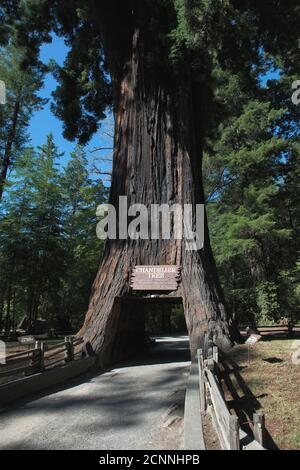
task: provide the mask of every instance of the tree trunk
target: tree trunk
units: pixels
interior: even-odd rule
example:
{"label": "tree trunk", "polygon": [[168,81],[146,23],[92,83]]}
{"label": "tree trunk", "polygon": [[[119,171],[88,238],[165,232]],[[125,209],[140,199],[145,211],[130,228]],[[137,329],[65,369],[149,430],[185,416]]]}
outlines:
{"label": "tree trunk", "polygon": [[[169,80],[168,77],[149,74],[144,59],[143,42],[137,30],[133,34],[131,56],[124,67],[122,75],[113,75],[115,112],[114,158],[110,201],[117,209],[119,195],[128,196],[128,206],[135,203],[144,204],[149,210],[151,204],[202,204],[204,200],[201,171],[203,110],[201,106],[201,90],[194,86],[189,74],[177,80]],[[181,282],[177,291],[171,295],[182,298],[186,322],[190,338],[191,351],[193,355],[201,344],[205,332],[210,332],[221,347],[226,348],[231,344],[229,327],[223,299],[210,246],[207,224],[205,221],[205,240],[204,249],[199,251],[186,251],[185,240],[107,240],[103,261],[93,286],[90,302],[84,325],[80,332],[91,345],[99,360],[99,365],[103,366],[125,357],[134,342],[140,341],[143,336],[142,313],[138,313],[134,302],[122,302],[121,298],[130,296],[129,279],[130,269],[136,265],[178,265],[181,269]]]}
{"label": "tree trunk", "polygon": [[[4,299],[3,296],[0,302],[0,336],[1,336],[3,328],[3,320],[4,304]],[[4,296],[4,293],[3,294]]]}
{"label": "tree trunk", "polygon": [[12,332],[14,337],[15,337],[16,331],[16,294],[14,291],[12,298]]}
{"label": "tree trunk", "polygon": [[11,312],[11,302],[12,294],[11,279],[9,282],[7,294],[6,311],[5,326],[5,330],[4,334],[5,338],[9,337],[10,332],[11,320],[10,316]]}
{"label": "tree trunk", "polygon": [[4,191],[4,187],[6,182],[8,170],[11,162],[11,157],[12,149],[16,133],[20,109],[20,96],[21,92],[16,96],[16,101],[14,107],[11,125],[7,140],[3,157],[1,164],[0,173],[0,202]]}

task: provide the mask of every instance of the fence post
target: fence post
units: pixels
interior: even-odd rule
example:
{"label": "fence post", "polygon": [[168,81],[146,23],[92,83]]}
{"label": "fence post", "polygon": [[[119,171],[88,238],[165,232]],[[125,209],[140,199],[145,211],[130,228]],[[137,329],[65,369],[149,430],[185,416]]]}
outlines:
{"label": "fence post", "polygon": [[230,449],[228,450],[240,450],[240,446],[239,425],[239,421],[237,416],[235,416],[231,415],[229,421],[229,443]]}
{"label": "fence post", "polygon": [[264,414],[260,413],[255,413],[253,416],[253,423],[254,425],[253,432],[255,440],[263,447],[264,447],[264,443],[265,425],[265,418]]}
{"label": "fence post", "polygon": [[65,337],[66,356],[65,359],[66,362],[70,362],[74,360],[74,351],[73,338],[71,337]]}
{"label": "fence post", "polygon": [[69,337],[70,357],[70,361],[74,361],[74,350],[73,337]]}
{"label": "fence post", "polygon": [[44,354],[45,350],[45,346],[44,342],[41,342],[40,347],[39,365],[39,369],[40,371],[44,371],[45,369]]}
{"label": "fence post", "polygon": [[218,355],[218,348],[217,346],[213,346],[213,358],[216,364],[218,364],[219,360]]}
{"label": "fence post", "polygon": [[31,354],[31,358],[29,362],[29,365],[33,368],[37,367],[39,370],[40,356],[40,343],[41,342],[37,341],[35,343],[35,349]]}
{"label": "fence post", "polygon": [[208,356],[208,334],[209,333],[205,332],[204,337],[203,350],[203,354],[204,360],[206,360]]}
{"label": "fence post", "polygon": [[70,346],[67,335],[64,339],[66,351],[65,354],[65,362],[69,362],[70,360]]}
{"label": "fence post", "polygon": [[211,371],[214,372],[215,370],[215,362],[213,358],[208,358],[210,359],[207,359],[206,363],[206,367]]}
{"label": "fence post", "polygon": [[206,411],[206,398],[205,383],[205,379],[204,370],[203,368],[204,366],[203,351],[204,350],[201,349],[197,350],[198,363],[199,377],[199,383],[200,403],[200,408],[202,414]]}

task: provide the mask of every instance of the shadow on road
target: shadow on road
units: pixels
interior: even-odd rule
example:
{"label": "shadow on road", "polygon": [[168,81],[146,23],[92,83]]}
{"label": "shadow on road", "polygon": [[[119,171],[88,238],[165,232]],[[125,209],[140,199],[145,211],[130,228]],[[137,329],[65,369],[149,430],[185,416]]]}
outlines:
{"label": "shadow on road", "polygon": [[[134,359],[114,366],[101,371],[93,370],[77,378],[43,392],[19,401],[4,410],[0,411],[1,420],[10,424],[13,418],[18,426],[18,421],[41,422],[41,435],[44,427],[48,428],[49,423],[61,432],[60,423],[66,427],[77,436],[82,435],[84,439],[90,440],[94,436],[99,436],[108,446],[109,434],[120,433],[123,440],[126,429],[147,434],[146,429],[149,421],[158,424],[151,416],[175,407],[182,410],[190,357],[188,337],[179,336],[170,338],[156,338],[156,343]],[[44,448],[40,438],[38,429],[33,429],[25,435],[14,436],[9,444],[4,445],[6,449],[25,449]],[[62,445],[59,436],[50,439],[45,448],[66,448],[66,444]],[[2,440],[0,431],[0,448],[2,448]],[[57,424],[51,424],[55,416]],[[83,444],[79,442],[77,447],[81,449]],[[2,427],[2,437],[6,435]],[[83,415],[83,419],[78,418]]]}
{"label": "shadow on road", "polygon": [[179,335],[170,338],[164,337],[155,337],[155,342],[149,347],[125,362],[119,363],[115,365],[119,368],[126,367],[131,367],[146,365],[164,364],[190,361],[190,347],[188,337]]}

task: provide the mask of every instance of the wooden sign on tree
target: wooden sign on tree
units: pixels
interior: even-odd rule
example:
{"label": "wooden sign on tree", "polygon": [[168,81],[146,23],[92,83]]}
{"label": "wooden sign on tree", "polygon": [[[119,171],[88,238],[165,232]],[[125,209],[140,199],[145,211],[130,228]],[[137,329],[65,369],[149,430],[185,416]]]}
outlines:
{"label": "wooden sign on tree", "polygon": [[180,269],[178,266],[172,265],[150,266],[147,265],[143,266],[135,266],[132,270],[131,274],[130,287],[134,290],[139,291],[143,290],[152,291],[173,291],[177,290],[180,277]]}

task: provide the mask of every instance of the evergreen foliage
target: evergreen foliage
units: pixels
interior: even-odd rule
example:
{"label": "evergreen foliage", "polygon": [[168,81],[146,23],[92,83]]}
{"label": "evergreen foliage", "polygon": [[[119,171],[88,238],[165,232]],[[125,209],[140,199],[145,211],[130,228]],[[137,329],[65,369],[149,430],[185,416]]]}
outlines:
{"label": "evergreen foliage", "polygon": [[89,297],[91,284],[100,261],[103,246],[96,236],[96,206],[106,200],[106,191],[101,181],[93,181],[88,177],[87,160],[83,149],[78,146],[70,158],[67,167],[61,172],[58,167],[60,155],[50,133],[45,144],[37,149],[27,148],[15,164],[15,170],[0,213],[1,230],[0,235],[0,327],[6,330],[15,329],[21,319],[26,315],[33,330],[37,319],[48,320],[48,325],[60,331],[76,330],[81,325]]}
{"label": "evergreen foliage", "polygon": [[279,321],[281,317],[288,317],[295,320],[299,319],[299,300],[297,286],[299,282],[299,272],[297,268],[299,260],[299,180],[299,111],[294,109],[291,100],[287,101],[286,96],[291,94],[290,90],[282,91],[288,79],[285,75],[279,81],[269,82],[268,87],[258,90],[260,99],[253,99],[249,90],[243,92],[236,77],[232,77],[220,91],[220,96],[231,110],[227,121],[219,126],[217,134],[208,143],[204,160],[204,169],[212,243],[222,282],[230,308],[238,320],[242,322],[255,320],[262,323]]}
{"label": "evergreen foliage", "polygon": [[0,200],[1,200],[9,171],[13,168],[14,163],[18,158],[29,138],[27,130],[32,114],[46,104],[46,100],[40,98],[38,93],[43,84],[44,72],[44,67],[27,66],[26,71],[22,66],[25,55],[23,48],[17,47],[11,43],[4,47],[0,47],[0,79],[5,82],[6,92],[6,104],[0,107]]}

